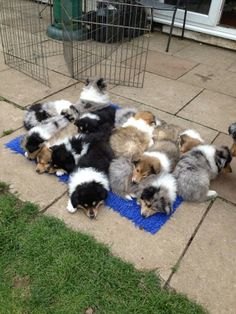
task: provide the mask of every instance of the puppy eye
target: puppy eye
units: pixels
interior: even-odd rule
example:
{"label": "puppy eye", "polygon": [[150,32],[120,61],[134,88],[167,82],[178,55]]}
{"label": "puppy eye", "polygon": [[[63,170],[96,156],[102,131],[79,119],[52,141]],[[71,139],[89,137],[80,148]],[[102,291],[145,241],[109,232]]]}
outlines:
{"label": "puppy eye", "polygon": [[83,127],[82,126],[79,128],[82,132],[83,131]]}
{"label": "puppy eye", "polygon": [[84,204],[84,207],[87,208],[88,206],[88,204]]}
{"label": "puppy eye", "polygon": [[94,207],[96,205],[96,201],[95,200],[92,204]]}
{"label": "puppy eye", "polygon": [[137,170],[138,174],[140,171],[138,168]]}

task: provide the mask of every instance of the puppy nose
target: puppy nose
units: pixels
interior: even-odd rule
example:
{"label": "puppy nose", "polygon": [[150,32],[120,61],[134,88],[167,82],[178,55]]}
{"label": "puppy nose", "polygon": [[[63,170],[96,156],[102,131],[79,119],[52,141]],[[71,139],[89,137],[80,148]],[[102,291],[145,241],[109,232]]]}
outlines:
{"label": "puppy nose", "polygon": [[89,212],[89,217],[90,219],[94,219],[95,217],[95,213],[92,211]]}
{"label": "puppy nose", "polygon": [[37,171],[35,172],[40,173],[40,170],[38,169],[35,170]]}
{"label": "puppy nose", "polygon": [[144,218],[148,217],[147,216],[147,214],[145,213],[141,213],[141,216]]}
{"label": "puppy nose", "polygon": [[132,178],[132,183],[137,184],[138,183],[135,178]]}

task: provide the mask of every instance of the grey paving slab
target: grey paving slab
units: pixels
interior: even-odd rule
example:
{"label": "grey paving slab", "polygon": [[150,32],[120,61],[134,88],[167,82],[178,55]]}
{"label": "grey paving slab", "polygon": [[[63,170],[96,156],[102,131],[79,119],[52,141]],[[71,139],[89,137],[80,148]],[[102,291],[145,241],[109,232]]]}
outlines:
{"label": "grey paving slab", "polygon": [[208,309],[211,314],[234,314],[236,307],[236,270],[235,266],[236,262],[236,223],[236,207],[220,200],[216,200],[202,224],[193,241],[182,261],[179,268],[170,281],[170,285],[178,291],[186,294],[191,298],[203,304]]}
{"label": "grey paving slab", "polygon": [[22,126],[23,124],[24,110],[22,110],[9,103],[3,102],[5,101],[0,101],[0,136],[1,136],[3,131],[10,130],[14,130]]}
{"label": "grey paving slab", "polygon": [[171,272],[171,268],[178,259],[198,223],[207,205],[206,203],[198,205],[192,204],[184,204],[179,207],[171,218],[156,235],[152,235],[135,227],[130,221],[111,210],[105,207],[101,209],[95,221],[89,220],[82,211],[78,211],[74,214],[71,214],[66,211],[67,197],[64,197],[46,211],[46,215],[51,215],[61,219],[68,225],[74,229],[87,233],[93,236],[99,241],[104,243],[110,246],[113,253],[134,264],[137,269],[157,269],[165,280]]}
{"label": "grey paving slab", "polygon": [[[211,187],[212,189],[216,190],[221,197],[236,204],[236,158],[233,158],[233,159],[231,163],[232,170],[233,172],[232,173],[224,174],[220,174],[217,179],[212,182]],[[233,142],[231,137],[227,135],[223,134],[220,134],[213,143],[218,146],[222,145],[226,145],[231,148]],[[235,119],[236,121],[236,116]]]}
{"label": "grey paving slab", "polygon": [[3,53],[0,52],[0,71],[1,71],[9,69],[8,67],[4,62],[4,58]]}
{"label": "grey paving slab", "polygon": [[[183,109],[177,114],[181,117],[186,118],[204,125],[213,128],[222,132],[227,133],[228,127],[231,122],[232,124],[232,119],[235,120],[236,114],[236,105],[235,107],[236,99],[230,96],[221,94],[216,92],[205,90],[197,97],[192,101]],[[236,83],[235,79],[234,84]]]}
{"label": "grey paving slab", "polygon": [[178,56],[184,58],[185,60],[189,60],[206,65],[212,66],[216,66],[220,68],[225,69],[229,67],[232,63],[232,62],[236,62],[236,55],[234,51],[229,50],[217,47],[199,43],[195,42],[193,42],[188,46],[184,48],[173,55]]}
{"label": "grey paving slab", "polygon": [[197,95],[202,89],[198,87],[193,86],[156,75],[150,73],[146,73],[145,77],[144,86],[143,88],[134,88],[119,86],[115,87],[112,90],[114,93],[143,103],[165,111],[171,113],[175,113],[183,107],[187,103]]}
{"label": "grey paving slab", "polygon": [[168,113],[166,113],[155,108],[138,102],[121,96],[116,95],[111,92],[110,91],[111,98],[113,103],[120,105],[124,107],[134,107],[138,109],[139,110],[148,110],[154,113],[159,119],[163,119],[164,120],[168,123],[175,124],[179,126],[187,129],[188,128],[194,129],[198,131],[206,142],[206,143],[210,143],[214,140],[218,133],[218,132],[208,128],[200,125],[189,120],[184,119]]}
{"label": "grey paving slab", "polygon": [[65,99],[70,101],[73,103],[74,103],[79,99],[80,95],[81,92],[84,85],[83,83],[77,83],[58,92],[46,98],[45,101],[48,100],[52,100]]}
{"label": "grey paving slab", "polygon": [[159,52],[149,51],[147,61],[146,71],[163,76],[169,78],[173,79],[177,79],[184,74],[197,65],[197,63],[180,58],[168,55],[168,54],[161,53]]}
{"label": "grey paving slab", "polygon": [[232,63],[230,67],[229,66],[228,71],[230,71],[236,73],[236,62]]}
{"label": "grey paving slab", "polygon": [[200,64],[181,77],[178,81],[185,82],[192,85],[197,86],[224,94],[229,95],[236,97],[236,91],[235,87],[236,77],[236,73],[225,70],[220,68],[218,64],[212,65],[208,65]]}
{"label": "grey paving slab", "polygon": [[23,130],[12,133],[10,136],[6,136],[0,139],[1,170],[0,180],[6,182],[10,184],[12,191],[18,192],[20,199],[27,201],[31,201],[38,204],[40,207],[42,209],[50,204],[59,197],[67,190],[67,186],[59,182],[55,176],[46,174],[40,175],[36,173],[35,168],[35,163],[31,162],[21,155],[16,154],[5,148],[4,144],[14,138],[20,135],[24,132]]}
{"label": "grey paving slab", "polygon": [[43,98],[55,92],[76,82],[76,81],[63,75],[61,75],[51,71],[49,71],[49,76],[51,87],[49,87],[41,83],[18,71],[12,69],[6,71],[0,72],[0,82],[1,80],[0,89],[0,95],[13,102],[17,104],[22,106],[26,106]]}

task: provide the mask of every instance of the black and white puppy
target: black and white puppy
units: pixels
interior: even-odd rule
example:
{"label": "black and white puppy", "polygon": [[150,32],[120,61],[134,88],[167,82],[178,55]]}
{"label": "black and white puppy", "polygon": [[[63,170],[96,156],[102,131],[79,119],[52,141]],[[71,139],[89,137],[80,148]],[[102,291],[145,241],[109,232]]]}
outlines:
{"label": "black and white puppy", "polygon": [[[111,148],[105,134],[98,140],[91,143],[88,152],[79,159],[78,164],[78,168],[71,174],[69,182],[69,200],[67,208],[69,212],[73,213],[79,208],[83,209],[87,216],[92,219],[96,217],[98,212],[99,207],[103,204],[108,194],[109,188],[109,182],[108,173],[110,164],[114,156]],[[105,140],[101,139],[105,137]]]}
{"label": "black and white puppy", "polygon": [[90,133],[97,132],[105,130],[106,127],[110,128],[114,128],[116,110],[113,106],[109,106],[108,107],[92,112],[82,114],[80,118],[75,122],[75,124],[78,128],[78,132],[79,131],[83,133]]}
{"label": "black and white puppy", "polygon": [[70,101],[64,100],[58,100],[56,101],[51,101],[43,103],[36,103],[29,107],[25,115],[24,120],[24,127],[28,130],[38,125],[49,118],[54,117],[60,115],[63,110],[65,110],[69,109],[72,104]]}
{"label": "black and white puppy", "polygon": [[233,143],[232,147],[231,148],[231,152],[232,156],[236,157],[236,122],[234,123],[232,123],[229,127],[228,131],[231,136],[232,137],[234,142]]}
{"label": "black and white puppy", "polygon": [[52,138],[56,133],[65,128],[69,125],[69,121],[65,118],[61,116],[55,116],[44,121],[38,125],[30,129],[29,131],[24,137],[21,143],[22,148],[25,150],[25,156],[30,159],[36,159],[37,155],[44,143],[45,142]]}

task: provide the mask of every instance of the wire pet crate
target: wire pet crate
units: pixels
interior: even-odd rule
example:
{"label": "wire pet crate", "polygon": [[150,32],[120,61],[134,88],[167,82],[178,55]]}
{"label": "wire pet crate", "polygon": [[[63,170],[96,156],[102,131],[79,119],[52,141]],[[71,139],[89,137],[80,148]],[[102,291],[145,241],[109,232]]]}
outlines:
{"label": "wire pet crate", "polygon": [[[101,76],[105,78],[107,82],[113,84],[140,87],[143,85],[148,49],[150,29],[150,24],[147,18],[148,9],[137,4],[135,0],[112,1],[96,0],[22,0],[0,0],[0,27],[4,56],[6,64],[40,81],[45,84],[49,85],[49,75],[48,70],[55,70],[55,65],[65,64],[65,66],[57,67],[56,71],[72,77],[78,80],[83,80],[89,77]],[[59,24],[62,30],[62,41],[56,40],[49,36],[47,30],[49,25],[54,24],[53,13],[56,3],[60,5],[60,12],[61,20]]]}

